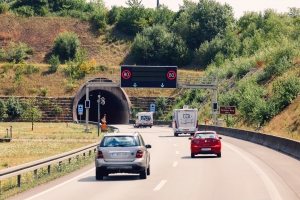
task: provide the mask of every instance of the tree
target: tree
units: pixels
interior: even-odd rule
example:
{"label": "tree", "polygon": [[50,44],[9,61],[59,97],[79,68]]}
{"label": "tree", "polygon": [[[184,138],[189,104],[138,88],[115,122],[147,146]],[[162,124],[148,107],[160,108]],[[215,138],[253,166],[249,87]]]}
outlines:
{"label": "tree", "polygon": [[21,116],[22,110],[21,106],[19,102],[19,99],[14,97],[15,96],[13,96],[9,98],[6,103],[7,110],[6,112],[8,116],[14,118],[19,118],[17,117]]}
{"label": "tree", "polygon": [[189,62],[189,51],[187,47],[181,38],[177,37],[174,33],[169,32],[165,26],[160,25],[156,25],[152,27],[145,28],[141,33],[137,34],[131,47],[131,52],[134,57],[139,64],[146,64],[151,62],[157,64],[171,65],[174,64],[181,65],[185,64]]}
{"label": "tree", "polygon": [[172,28],[173,31],[181,36],[188,46],[192,50],[199,47],[204,41],[209,41],[219,34],[221,35],[235,22],[232,7],[227,4],[223,5],[213,0],[200,0],[198,4],[188,1],[184,1],[184,5],[180,9],[178,16],[173,25]]}
{"label": "tree", "polygon": [[32,122],[32,129],[33,131],[34,122],[40,121],[42,116],[42,112],[35,106],[35,100],[28,100],[26,104],[27,104],[26,107],[27,107],[23,112],[21,117],[26,121],[28,122]]}
{"label": "tree", "polygon": [[142,0],[138,1],[140,0],[128,0],[124,3],[130,7],[138,7],[139,8],[144,7],[142,3]]}

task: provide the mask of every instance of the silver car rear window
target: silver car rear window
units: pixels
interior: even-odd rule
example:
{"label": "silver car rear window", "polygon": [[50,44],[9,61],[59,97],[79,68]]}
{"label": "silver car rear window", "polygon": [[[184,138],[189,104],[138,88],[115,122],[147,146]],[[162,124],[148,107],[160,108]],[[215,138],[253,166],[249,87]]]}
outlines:
{"label": "silver car rear window", "polygon": [[101,142],[100,146],[103,147],[126,147],[135,146],[139,146],[139,142],[137,138],[138,137],[130,136],[105,136]]}

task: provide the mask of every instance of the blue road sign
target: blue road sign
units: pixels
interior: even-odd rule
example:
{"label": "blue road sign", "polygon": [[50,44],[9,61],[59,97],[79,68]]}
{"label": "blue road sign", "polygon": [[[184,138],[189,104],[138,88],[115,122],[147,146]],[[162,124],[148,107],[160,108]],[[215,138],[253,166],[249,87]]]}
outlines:
{"label": "blue road sign", "polygon": [[155,112],[155,104],[150,104],[150,110],[151,112]]}
{"label": "blue road sign", "polygon": [[83,113],[83,105],[82,104],[78,104],[78,113]]}

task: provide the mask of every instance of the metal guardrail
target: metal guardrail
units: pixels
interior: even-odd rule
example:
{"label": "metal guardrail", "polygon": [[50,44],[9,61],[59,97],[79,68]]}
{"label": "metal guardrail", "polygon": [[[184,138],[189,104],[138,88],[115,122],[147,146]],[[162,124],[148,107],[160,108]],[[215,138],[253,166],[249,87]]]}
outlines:
{"label": "metal guardrail", "polygon": [[[89,145],[81,148],[57,155],[38,160],[28,163],[20,165],[6,169],[0,170],[0,181],[14,177],[18,177],[18,187],[22,186],[21,185],[21,175],[28,172],[32,172],[36,173],[36,169],[37,170],[46,166],[48,166],[48,173],[50,173],[50,167],[52,164],[59,163],[66,160],[73,158],[75,158],[80,155],[81,155],[85,156],[87,151],[90,156],[91,152],[95,153],[96,151],[97,145],[100,143],[98,142]],[[114,131],[118,133],[119,129],[113,126],[108,125],[108,127]],[[97,122],[88,122],[91,124],[97,125]]]}
{"label": "metal guardrail", "polygon": [[35,161],[17,166],[2,170],[0,170],[0,181],[17,176],[18,178],[18,185],[20,188],[21,182],[21,175],[28,172],[34,171],[43,167],[48,166],[48,173],[50,173],[50,165],[53,164],[61,162],[65,160],[70,159],[82,154],[83,154],[84,157],[86,152],[90,152],[89,153],[90,156],[92,151],[96,152],[96,148],[98,144],[98,142],[81,148],[64,153],[46,158]]}

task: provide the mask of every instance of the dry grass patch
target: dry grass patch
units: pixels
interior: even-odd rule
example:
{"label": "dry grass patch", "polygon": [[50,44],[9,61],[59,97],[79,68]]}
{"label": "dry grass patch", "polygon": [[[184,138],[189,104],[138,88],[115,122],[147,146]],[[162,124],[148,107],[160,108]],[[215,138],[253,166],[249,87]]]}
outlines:
{"label": "dry grass patch", "polygon": [[0,122],[0,137],[4,137],[7,133],[6,128],[10,128],[12,125],[12,136],[13,140],[31,140],[35,139],[42,140],[60,140],[64,141],[85,140],[97,141],[99,138],[97,133],[98,129],[95,125],[89,125],[90,133],[85,133],[85,126],[80,124],[70,123],[34,123],[34,131],[31,130],[31,123],[27,122]]}
{"label": "dry grass patch", "polygon": [[52,156],[73,150],[79,148],[86,146],[93,142],[88,142],[80,141],[82,142],[52,141],[27,141],[21,142],[12,140],[12,142],[6,143],[0,143],[0,170],[9,167],[17,166],[23,164],[27,163],[44,158]]}
{"label": "dry grass patch", "polygon": [[8,128],[8,134],[10,137],[10,126],[12,126],[12,141],[9,143],[0,143],[0,170],[9,167],[15,166],[33,161],[39,159],[44,158],[66,152],[100,141],[102,135],[98,136],[97,127],[89,125],[90,133],[84,132],[85,126],[79,124],[53,123],[35,123],[33,132],[31,129],[31,123],[0,123],[0,137],[6,136],[7,132],[6,128]]}

